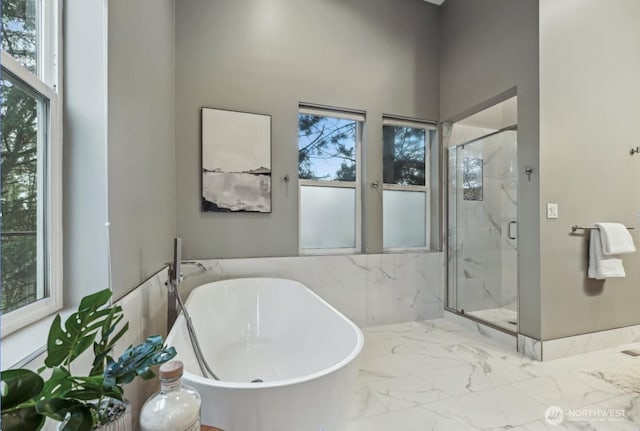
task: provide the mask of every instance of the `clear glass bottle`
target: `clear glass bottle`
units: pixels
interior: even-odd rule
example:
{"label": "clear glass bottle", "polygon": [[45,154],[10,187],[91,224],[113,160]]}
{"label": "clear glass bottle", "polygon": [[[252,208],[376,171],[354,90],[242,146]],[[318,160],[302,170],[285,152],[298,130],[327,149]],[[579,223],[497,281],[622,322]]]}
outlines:
{"label": "clear glass bottle", "polygon": [[161,365],[159,371],[161,390],[149,398],[143,406],[140,415],[141,431],[200,431],[201,397],[195,389],[182,383],[183,365],[182,361],[174,360]]}

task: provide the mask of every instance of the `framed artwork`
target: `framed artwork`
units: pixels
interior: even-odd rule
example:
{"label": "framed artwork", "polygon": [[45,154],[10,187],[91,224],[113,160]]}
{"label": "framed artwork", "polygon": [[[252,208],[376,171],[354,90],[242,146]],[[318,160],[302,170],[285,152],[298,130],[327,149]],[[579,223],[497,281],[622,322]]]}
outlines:
{"label": "framed artwork", "polygon": [[202,107],[202,211],[225,212],[250,212],[271,213],[271,116]]}
{"label": "framed artwork", "polygon": [[463,173],[462,171],[463,178],[463,200],[479,201],[483,201],[483,159],[477,158],[463,158]]}

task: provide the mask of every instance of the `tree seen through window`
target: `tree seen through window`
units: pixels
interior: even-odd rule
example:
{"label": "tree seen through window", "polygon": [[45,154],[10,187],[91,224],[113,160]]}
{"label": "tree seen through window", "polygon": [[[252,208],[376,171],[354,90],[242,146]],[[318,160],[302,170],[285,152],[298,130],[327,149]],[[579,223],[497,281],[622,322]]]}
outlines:
{"label": "tree seen through window", "polygon": [[[3,67],[0,86],[1,146],[2,161],[0,166],[1,180],[1,192],[0,209],[2,213],[1,236],[1,280],[0,311],[5,313],[37,300],[37,240],[38,186],[38,128],[43,119],[39,118],[38,99]],[[2,49],[33,73],[36,73],[37,44],[36,17],[36,0],[2,0]]]}

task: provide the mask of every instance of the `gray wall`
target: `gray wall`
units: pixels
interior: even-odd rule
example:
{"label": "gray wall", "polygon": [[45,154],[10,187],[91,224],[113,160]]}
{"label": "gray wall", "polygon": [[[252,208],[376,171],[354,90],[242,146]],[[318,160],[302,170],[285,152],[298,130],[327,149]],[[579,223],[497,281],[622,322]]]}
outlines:
{"label": "gray wall", "polygon": [[519,276],[519,329],[523,334],[539,339],[541,335],[540,306],[540,261],[539,226],[540,220],[538,158],[538,0],[447,0],[441,8],[442,18],[441,71],[441,117],[443,121],[454,120],[487,106],[487,102],[515,87],[518,95],[518,164],[520,174],[526,166],[534,167],[534,174],[529,182],[522,173],[518,192],[519,206],[518,220]]}
{"label": "gray wall", "polygon": [[105,159],[107,140],[107,123],[106,100],[107,95],[106,19],[106,12],[103,2],[98,0],[65,0],[64,5],[64,97],[63,206],[64,242],[64,305],[77,304],[84,294],[108,287],[108,251],[107,231],[104,224],[107,220],[106,164]]}
{"label": "gray wall", "polygon": [[119,297],[156,272],[171,258],[172,240],[175,235],[175,179],[174,140],[175,104],[174,81],[174,0],[109,0],[108,5],[108,60],[109,208],[111,227],[112,271],[114,296]]}
{"label": "gray wall", "polygon": [[[121,0],[67,0],[64,4],[64,60],[64,200],[65,306],[75,305],[87,293],[108,287],[108,259],[109,239],[105,221],[110,220],[110,238],[114,297],[119,297],[159,269],[171,256],[171,238],[175,236],[174,85],[174,8],[172,0],[139,0],[132,2]],[[108,153],[108,169],[105,158]]]}
{"label": "gray wall", "polygon": [[[555,220],[542,219],[541,240],[542,266],[541,270],[543,338],[550,339],[640,323],[640,254],[623,256],[627,278],[602,281],[586,279],[588,244],[588,235],[573,236],[569,234],[571,224],[590,226],[599,221],[617,221],[640,229],[640,155],[629,156],[629,148],[639,146],[640,92],[640,57],[638,47],[640,39],[640,3],[636,0],[620,0],[603,2],[598,0],[540,0],[540,83],[541,208],[546,202],[559,203],[559,218]],[[636,247],[640,246],[640,230],[632,231]]]}
{"label": "gray wall", "polygon": [[[184,238],[184,257],[189,258],[207,258],[296,255],[298,251],[297,117],[298,102],[304,102],[365,110],[367,115],[364,145],[368,154],[365,181],[381,180],[382,163],[381,158],[381,118],[383,113],[434,120],[439,118],[439,8],[418,0],[328,0],[324,1],[306,0],[181,0],[176,3],[176,143],[177,233]],[[272,173],[273,177],[272,214],[201,213],[200,108],[204,106],[272,115]],[[366,187],[364,195],[364,211],[368,217],[363,236],[365,252],[382,251],[382,211],[379,191]],[[293,179],[287,185],[282,178],[287,174]]]}

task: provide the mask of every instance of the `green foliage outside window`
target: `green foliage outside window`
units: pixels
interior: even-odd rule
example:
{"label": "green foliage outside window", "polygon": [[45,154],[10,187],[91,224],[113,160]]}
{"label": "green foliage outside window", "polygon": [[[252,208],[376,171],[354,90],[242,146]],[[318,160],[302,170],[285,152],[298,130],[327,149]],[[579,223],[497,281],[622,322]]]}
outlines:
{"label": "green foliage outside window", "polygon": [[[3,68],[0,85],[1,145],[2,162],[0,166],[1,180],[1,195],[0,208],[2,212],[1,237],[1,280],[0,311],[6,313],[36,300],[37,286],[37,249],[38,181],[37,162],[38,128],[43,119],[38,117],[38,100]],[[2,0],[2,49],[35,74],[37,53],[36,0]]]}
{"label": "green foliage outside window", "polygon": [[383,179],[385,184],[412,185],[425,185],[425,165],[426,131],[424,128],[419,128],[399,126],[383,126]]}
{"label": "green foliage outside window", "polygon": [[299,179],[339,181],[348,181],[352,182],[356,180],[356,122],[352,120],[311,115],[300,114],[298,118],[298,153]]}

